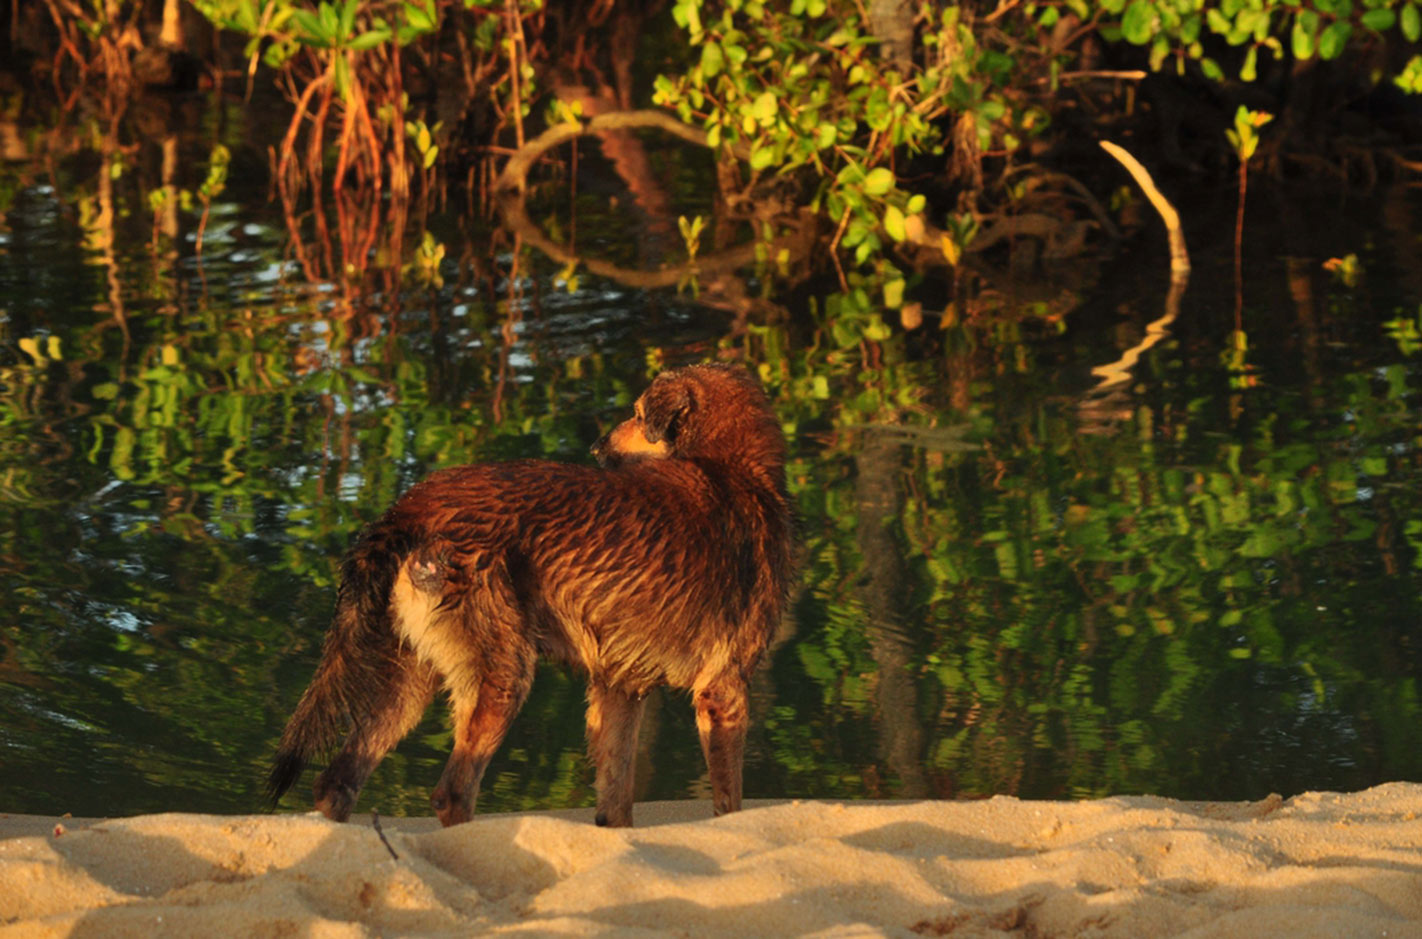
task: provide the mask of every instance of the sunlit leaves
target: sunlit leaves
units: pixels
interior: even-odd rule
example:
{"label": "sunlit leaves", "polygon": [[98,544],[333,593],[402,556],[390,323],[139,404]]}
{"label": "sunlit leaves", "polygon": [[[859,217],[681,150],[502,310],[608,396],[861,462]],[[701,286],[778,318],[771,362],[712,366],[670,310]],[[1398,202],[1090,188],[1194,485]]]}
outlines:
{"label": "sunlit leaves", "polygon": [[46,337],[28,336],[18,339],[18,347],[29,356],[36,367],[42,367],[53,361],[58,361],[62,358],[61,353],[61,338],[57,335],[50,335]]}
{"label": "sunlit leaves", "polygon": [[[1414,316],[1406,316],[1400,309],[1396,318],[1383,322],[1382,326],[1386,333],[1396,343],[1400,354],[1410,357],[1422,351],[1422,305]],[[1422,552],[1418,556],[1422,561]]]}
{"label": "sunlit leaves", "polygon": [[[1319,58],[1330,61],[1342,56],[1360,29],[1385,34],[1396,28],[1409,43],[1422,36],[1422,19],[1415,0],[1373,0],[1361,5],[1349,0],[1328,0],[1307,4],[1286,0],[1235,0],[1203,6],[1190,0],[1102,0],[1098,8],[1107,15],[1119,14],[1119,20],[1102,24],[1103,36],[1150,47],[1150,67],[1158,71],[1172,58],[1182,67],[1186,59],[1196,61],[1205,76],[1222,81],[1225,73],[1216,60],[1206,56],[1200,40],[1202,30],[1232,46],[1246,46],[1239,72],[1242,81],[1257,81],[1261,54],[1282,58],[1286,50],[1297,59]],[[1398,83],[1410,89],[1412,81]]]}
{"label": "sunlit leaves", "polygon": [[[414,145],[416,151],[420,156],[420,162],[423,169],[428,170],[432,167],[437,158],[440,148],[434,141],[434,136],[440,129],[441,125],[438,121],[433,127],[427,126],[423,120],[414,120],[405,122],[405,130],[406,136]],[[572,120],[577,120],[575,111]]]}
{"label": "sunlit leaves", "polygon": [[1416,55],[1411,58],[1402,71],[1394,80],[1396,85],[1406,91],[1412,93],[1422,94],[1422,55]]}
{"label": "sunlit leaves", "polygon": [[894,184],[894,175],[888,168],[878,167],[869,172],[864,178],[863,189],[867,196],[878,197],[887,194]]}
{"label": "sunlit leaves", "polygon": [[1233,128],[1226,130],[1226,136],[1242,162],[1248,162],[1256,151],[1259,142],[1258,129],[1272,120],[1273,115],[1259,111],[1253,111],[1240,104],[1236,112]]}
{"label": "sunlit leaves", "polygon": [[1408,2],[1403,7],[1399,19],[1399,28],[1404,38],[1409,42],[1417,42],[1422,36],[1422,16],[1419,12],[1418,6],[1413,2]]}
{"label": "sunlit leaves", "polygon": [[903,306],[903,300],[906,284],[903,278],[896,278],[886,282],[883,287],[883,296],[885,309],[895,310]]}
{"label": "sunlit leaves", "polygon": [[678,26],[687,31],[692,42],[695,43],[699,41],[703,32],[703,28],[700,13],[701,4],[699,0],[676,0],[672,6],[672,15]]}
{"label": "sunlit leaves", "polygon": [[[711,146],[735,152],[756,174],[799,175],[814,188],[813,204],[838,226],[834,247],[869,280],[870,292],[903,301],[901,275],[881,257],[884,245],[922,238],[930,223],[922,201],[903,189],[896,169],[903,157],[943,149],[944,115],[971,115],[979,149],[1016,150],[1044,131],[1049,123],[1044,109],[1009,92],[1020,79],[1021,59],[1010,50],[981,44],[956,5],[932,11],[920,35],[928,64],[903,76],[876,51],[877,41],[863,21],[861,8],[848,0],[796,0],[789,9],[768,7],[754,12],[740,2],[718,7],[695,0],[678,0],[672,12],[692,46],[694,65],[683,74],[657,77],[653,102],[705,127]],[[879,335],[878,324],[860,325],[855,336]]]}
{"label": "sunlit leaves", "polygon": [[1380,32],[1388,30],[1397,22],[1397,16],[1394,10],[1390,8],[1377,8],[1365,12],[1360,16],[1360,21],[1363,26],[1369,29]]}
{"label": "sunlit leaves", "polygon": [[1325,60],[1337,58],[1342,52],[1352,32],[1352,25],[1345,21],[1339,20],[1328,26],[1320,35],[1318,41],[1318,52],[1320,57]]}
{"label": "sunlit leaves", "polygon": [[1121,26],[1123,39],[1137,45],[1143,45],[1150,41],[1155,31],[1158,19],[1154,5],[1146,0],[1135,0],[1126,10]]}
{"label": "sunlit leaves", "polygon": [[906,225],[904,213],[896,206],[890,205],[885,208],[883,223],[886,233],[896,242],[902,242],[906,236]]}

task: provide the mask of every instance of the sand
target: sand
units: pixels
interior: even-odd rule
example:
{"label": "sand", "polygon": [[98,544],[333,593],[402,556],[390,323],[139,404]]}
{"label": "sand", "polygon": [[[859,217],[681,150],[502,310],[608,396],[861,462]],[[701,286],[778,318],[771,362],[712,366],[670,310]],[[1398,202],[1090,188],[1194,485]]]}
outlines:
{"label": "sand", "polygon": [[637,829],[607,830],[590,825],[591,811],[489,816],[443,831],[429,819],[381,819],[385,842],[369,823],[338,825],[314,815],[225,816],[166,814],[86,822],[30,816],[0,816],[0,936],[301,936],[428,935],[943,936],[1259,937],[1422,936],[1422,784],[1392,783],[1354,794],[1312,793],[1251,803],[1190,803],[1142,796],[1069,803],[1020,801],[858,803],[796,802],[763,804],[714,820],[706,803],[651,803],[637,806]]}

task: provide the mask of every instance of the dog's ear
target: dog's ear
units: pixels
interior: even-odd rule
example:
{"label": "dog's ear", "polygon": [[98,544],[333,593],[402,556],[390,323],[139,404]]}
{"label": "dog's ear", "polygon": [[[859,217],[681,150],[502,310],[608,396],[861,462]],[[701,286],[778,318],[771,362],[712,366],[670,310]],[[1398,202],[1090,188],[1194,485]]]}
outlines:
{"label": "dog's ear", "polygon": [[683,430],[687,416],[695,409],[695,400],[687,382],[675,380],[653,384],[646,394],[643,404],[644,435],[649,442],[656,443],[665,440],[670,444],[674,444],[679,433]]}

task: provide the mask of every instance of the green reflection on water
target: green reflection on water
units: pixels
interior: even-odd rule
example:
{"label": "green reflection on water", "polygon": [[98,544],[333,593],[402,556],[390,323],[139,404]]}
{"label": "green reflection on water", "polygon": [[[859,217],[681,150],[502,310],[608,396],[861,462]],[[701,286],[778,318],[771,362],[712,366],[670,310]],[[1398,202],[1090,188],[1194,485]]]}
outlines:
{"label": "green reflection on water", "polygon": [[[1023,339],[1020,329],[890,337],[867,364],[853,351],[831,354],[833,324],[808,313],[739,341],[765,372],[792,440],[791,488],[802,520],[803,585],[759,679],[746,782],[748,796],[1086,796],[1130,792],[1231,799],[1422,777],[1422,598],[1422,367],[1377,324],[1393,314],[1340,294],[1328,314],[1354,330],[1298,373],[1288,351],[1258,353],[1262,385],[1241,390],[1219,358],[1220,334],[1163,344],[1112,416],[1083,407],[1086,369],[1053,358],[1111,359],[1117,348],[1104,339]],[[10,214],[0,260],[9,348],[0,376],[0,809],[111,815],[158,809],[252,811],[278,733],[315,664],[339,555],[355,531],[430,468],[469,460],[535,456],[574,461],[646,383],[649,357],[708,355],[728,324],[664,295],[630,295],[598,282],[526,321],[511,348],[500,346],[508,297],[469,282],[403,296],[404,314],[345,319],[284,264],[279,231],[212,228],[205,271],[153,259],[138,240],[112,264],[81,250],[54,197],[31,190]],[[484,784],[485,810],[590,803],[579,679],[548,666]],[[639,768],[644,799],[705,794],[702,765],[686,700],[666,693],[649,710]],[[424,813],[450,738],[435,711],[375,775],[362,804],[390,814]]]}

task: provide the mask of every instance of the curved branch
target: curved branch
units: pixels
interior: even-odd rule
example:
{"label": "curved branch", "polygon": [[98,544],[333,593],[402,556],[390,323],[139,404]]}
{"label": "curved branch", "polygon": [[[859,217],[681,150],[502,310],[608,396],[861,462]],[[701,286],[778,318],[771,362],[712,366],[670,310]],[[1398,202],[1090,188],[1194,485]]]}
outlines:
{"label": "curved branch", "polygon": [[[610,111],[585,122],[567,122],[551,127],[519,148],[509,159],[494,184],[499,210],[507,225],[534,247],[560,263],[581,265],[591,273],[637,288],[656,288],[679,285],[692,276],[713,275],[737,269],[755,260],[758,244],[753,241],[671,267],[648,271],[624,268],[609,262],[583,257],[554,241],[528,216],[524,200],[527,186],[527,174],[542,155],[556,146],[584,135],[639,128],[658,129],[697,146],[709,146],[706,133],[657,110]],[[801,240],[789,235],[775,240],[770,247],[771,257],[780,247],[789,247],[795,255],[794,245]],[[732,145],[732,152],[741,158],[744,148]]]}
{"label": "curved branch", "polygon": [[[519,148],[508,160],[494,185],[495,193],[514,191],[521,193],[526,189],[526,177],[533,165],[545,152],[565,142],[581,136],[615,130],[642,128],[652,128],[661,130],[696,146],[709,147],[706,133],[662,112],[650,110],[635,110],[610,112],[598,115],[586,122],[567,122],[553,126]],[[739,158],[744,158],[741,147],[733,146],[732,151]]]}
{"label": "curved branch", "polygon": [[1172,277],[1188,276],[1190,264],[1178,213],[1165,196],[1156,188],[1148,171],[1132,154],[1111,141],[1101,140],[1098,144],[1127,169],[1160,215],[1167,229],[1170,248]]}

